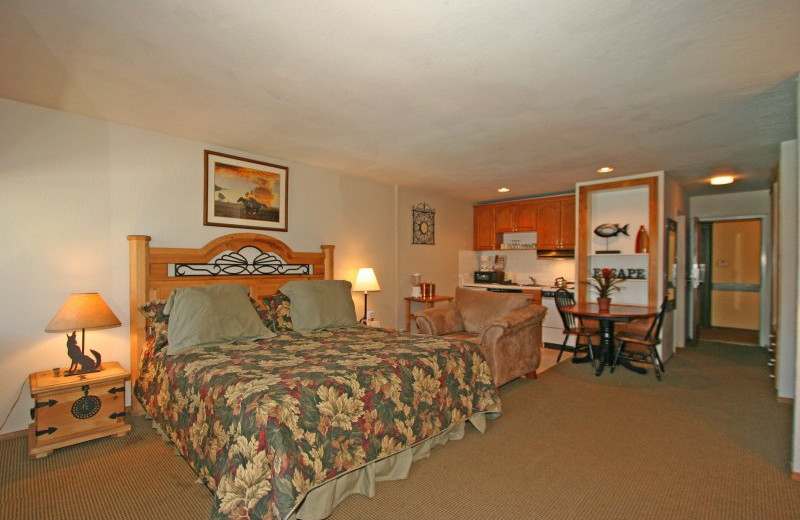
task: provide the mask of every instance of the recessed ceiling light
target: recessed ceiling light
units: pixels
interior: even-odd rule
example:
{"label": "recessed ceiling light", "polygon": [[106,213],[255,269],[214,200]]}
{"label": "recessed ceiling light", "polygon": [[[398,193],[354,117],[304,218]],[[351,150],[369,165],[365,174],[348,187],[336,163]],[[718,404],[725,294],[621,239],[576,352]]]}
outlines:
{"label": "recessed ceiling light", "polygon": [[597,173],[610,173],[614,171],[614,168],[609,166],[606,166],[596,169]]}
{"label": "recessed ceiling light", "polygon": [[501,193],[505,193],[510,191],[510,189],[505,187],[502,187],[497,190],[497,191]]}
{"label": "recessed ceiling light", "polygon": [[730,184],[734,182],[734,177],[731,175],[720,175],[714,177],[710,179],[710,184],[715,185],[723,185]]}

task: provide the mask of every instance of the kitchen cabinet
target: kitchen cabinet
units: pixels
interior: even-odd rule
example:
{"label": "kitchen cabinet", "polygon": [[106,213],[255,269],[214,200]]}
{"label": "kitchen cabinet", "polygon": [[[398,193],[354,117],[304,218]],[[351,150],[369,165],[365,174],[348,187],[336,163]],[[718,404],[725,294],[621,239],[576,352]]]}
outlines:
{"label": "kitchen cabinet", "polygon": [[537,210],[537,249],[541,250],[566,249],[575,249],[575,201],[573,196],[567,197],[557,197],[539,200]]}
{"label": "kitchen cabinet", "polygon": [[492,250],[497,249],[496,242],[496,237],[494,219],[495,207],[492,205],[474,206],[474,250]]}
{"label": "kitchen cabinet", "polygon": [[498,204],[495,208],[495,234],[509,232],[525,232],[536,231],[537,215],[537,203],[532,201],[521,201],[512,203]]}
{"label": "kitchen cabinet", "polygon": [[575,203],[574,196],[552,197],[474,206],[474,250],[495,250],[500,248],[498,234],[518,232],[538,232],[538,249],[573,249],[575,242]]}

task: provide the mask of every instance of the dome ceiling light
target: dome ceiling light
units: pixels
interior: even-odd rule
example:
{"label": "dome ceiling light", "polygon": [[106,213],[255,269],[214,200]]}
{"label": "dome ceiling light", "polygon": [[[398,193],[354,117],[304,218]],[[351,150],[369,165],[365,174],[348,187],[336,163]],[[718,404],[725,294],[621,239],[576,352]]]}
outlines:
{"label": "dome ceiling light", "polygon": [[734,177],[731,175],[717,175],[719,176],[712,177],[710,181],[710,185],[725,185],[730,184],[734,182]]}

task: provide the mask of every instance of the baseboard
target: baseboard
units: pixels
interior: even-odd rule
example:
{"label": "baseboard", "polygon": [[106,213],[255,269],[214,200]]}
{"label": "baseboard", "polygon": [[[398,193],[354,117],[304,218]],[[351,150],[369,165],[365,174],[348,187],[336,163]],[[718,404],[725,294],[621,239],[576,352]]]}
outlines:
{"label": "baseboard", "polygon": [[793,471],[791,475],[792,480],[795,481],[800,482],[800,472],[796,471]]}
{"label": "baseboard", "polygon": [[0,441],[21,437],[23,437],[27,436],[27,430],[28,432],[27,426],[25,429],[12,432],[0,435]]}
{"label": "baseboard", "polygon": [[776,398],[777,402],[782,403],[789,404],[793,404],[794,400],[793,398],[783,397],[778,397]]}

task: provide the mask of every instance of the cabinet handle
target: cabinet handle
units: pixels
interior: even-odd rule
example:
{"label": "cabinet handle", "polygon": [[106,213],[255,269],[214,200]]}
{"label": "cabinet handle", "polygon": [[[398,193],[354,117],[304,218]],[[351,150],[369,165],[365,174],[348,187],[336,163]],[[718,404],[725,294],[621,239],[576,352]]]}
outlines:
{"label": "cabinet handle", "polygon": [[122,392],[124,393],[125,389],[125,387],[123,386],[121,387],[113,387],[107,391],[110,392],[108,393],[114,394]]}
{"label": "cabinet handle", "polygon": [[51,400],[38,402],[35,404],[35,408],[39,408],[47,406],[52,406],[59,402],[53,399],[49,399]]}
{"label": "cabinet handle", "polygon": [[120,412],[115,412],[109,415],[109,418],[112,419],[116,419],[121,417],[125,417],[126,413],[127,412],[124,411]]}

